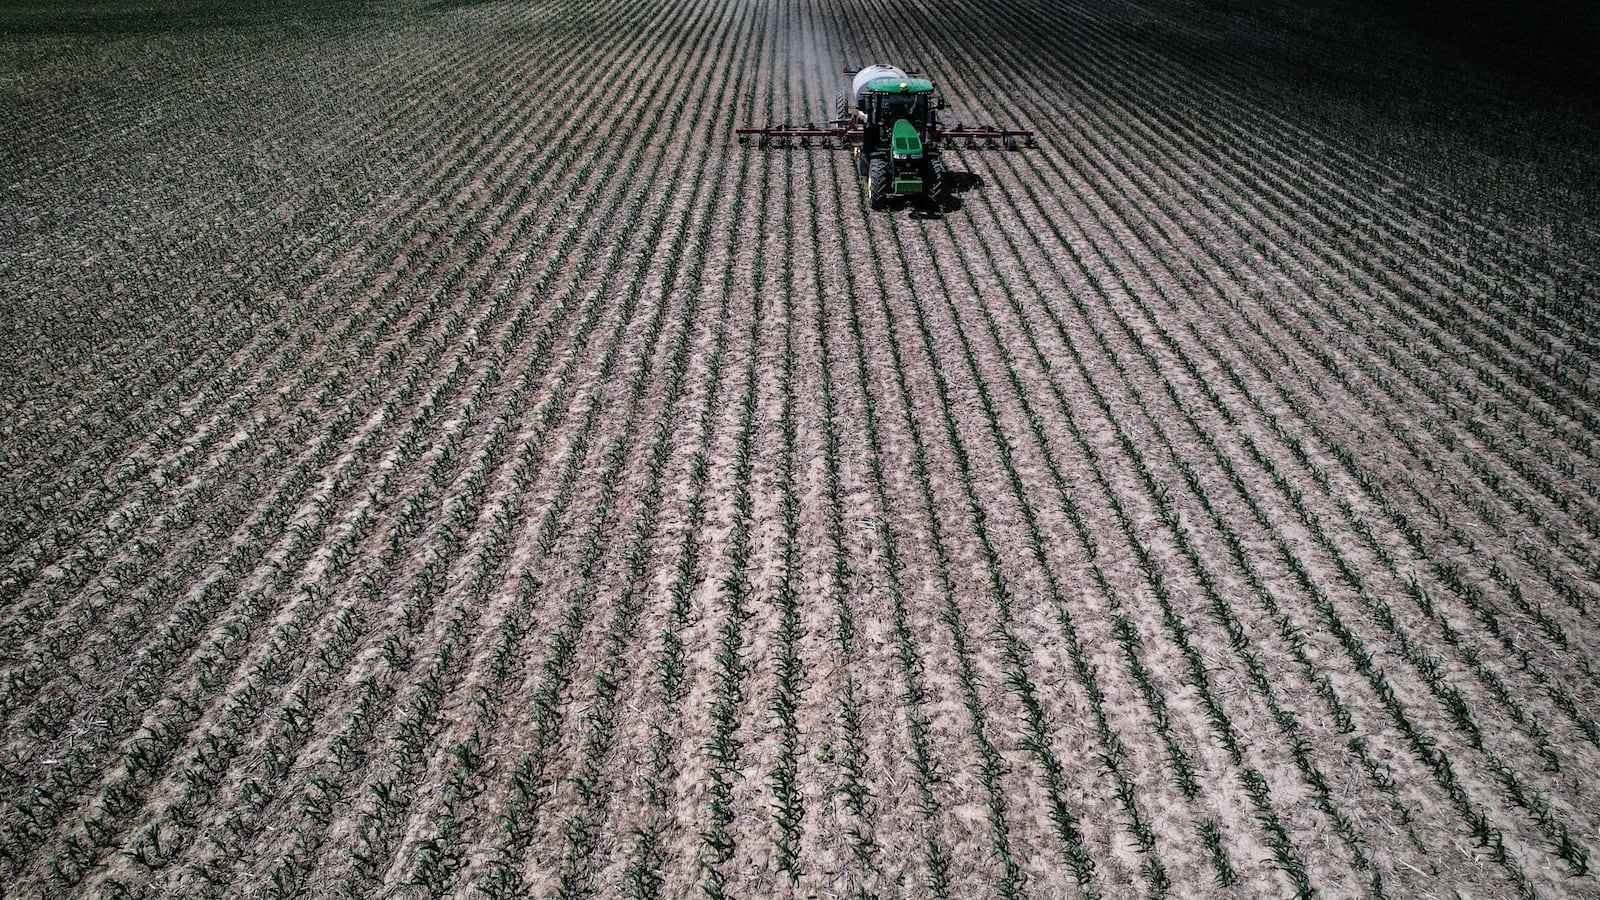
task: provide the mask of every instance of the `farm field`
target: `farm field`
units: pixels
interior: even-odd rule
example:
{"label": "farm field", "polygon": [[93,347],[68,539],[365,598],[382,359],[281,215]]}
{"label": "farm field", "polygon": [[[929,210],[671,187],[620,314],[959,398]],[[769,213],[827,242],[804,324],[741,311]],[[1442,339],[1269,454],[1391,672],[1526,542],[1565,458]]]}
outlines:
{"label": "farm field", "polygon": [[[43,4],[0,3],[0,897],[1595,897],[1600,886],[1600,132],[1589,47],[1600,23],[1549,2],[1512,21],[1491,2],[1393,4],[1160,0],[554,0]],[[844,152],[740,147],[735,126],[824,118],[849,64],[911,65],[938,81],[954,120],[1034,129],[1038,150],[947,152],[961,187],[945,210],[873,212]]]}

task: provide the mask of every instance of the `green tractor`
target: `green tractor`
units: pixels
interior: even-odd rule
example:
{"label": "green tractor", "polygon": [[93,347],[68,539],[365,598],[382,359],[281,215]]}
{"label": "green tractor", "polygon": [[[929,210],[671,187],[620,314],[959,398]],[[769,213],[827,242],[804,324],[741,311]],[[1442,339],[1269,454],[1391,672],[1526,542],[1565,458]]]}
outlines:
{"label": "green tractor", "polygon": [[817,137],[831,147],[833,138],[852,149],[859,176],[866,178],[869,206],[874,210],[886,209],[895,198],[910,198],[936,210],[944,206],[950,187],[942,156],[947,141],[964,140],[964,149],[1017,149],[1034,146],[1032,132],[991,127],[943,127],[938,120],[938,111],[946,106],[931,80],[914,76],[899,68],[880,64],[855,71],[850,91],[837,94],[834,119],[826,124],[787,125],[736,129],[742,143],[753,136],[761,147],[805,145]]}
{"label": "green tractor", "polygon": [[944,105],[930,80],[912,77],[887,66],[873,66],[857,74],[853,108],[842,108],[840,119],[848,121],[852,115],[861,128],[861,140],[852,147],[859,174],[866,178],[870,208],[883,210],[892,197],[916,197],[937,208],[944,201],[946,188],[944,168],[938,141],[937,109]]}

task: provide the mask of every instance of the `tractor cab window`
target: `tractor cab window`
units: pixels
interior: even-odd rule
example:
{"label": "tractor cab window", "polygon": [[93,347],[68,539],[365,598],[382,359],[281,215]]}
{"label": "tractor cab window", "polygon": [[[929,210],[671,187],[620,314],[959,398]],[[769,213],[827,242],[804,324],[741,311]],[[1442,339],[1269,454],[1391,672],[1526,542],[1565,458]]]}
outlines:
{"label": "tractor cab window", "polygon": [[884,97],[882,111],[888,119],[905,118],[917,119],[926,113],[926,94],[905,95],[889,94]]}

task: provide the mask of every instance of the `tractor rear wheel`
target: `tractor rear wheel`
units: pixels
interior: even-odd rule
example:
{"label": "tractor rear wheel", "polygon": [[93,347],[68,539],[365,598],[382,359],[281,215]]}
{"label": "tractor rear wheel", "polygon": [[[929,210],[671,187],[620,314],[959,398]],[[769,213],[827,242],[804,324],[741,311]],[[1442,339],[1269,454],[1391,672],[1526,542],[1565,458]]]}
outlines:
{"label": "tractor rear wheel", "polygon": [[873,158],[870,163],[868,183],[869,207],[874,210],[881,210],[886,207],[889,190],[889,168],[887,160],[880,158]]}
{"label": "tractor rear wheel", "polygon": [[835,109],[836,113],[835,120],[841,122],[845,120],[848,112],[847,95],[845,91],[839,91],[836,95]]}

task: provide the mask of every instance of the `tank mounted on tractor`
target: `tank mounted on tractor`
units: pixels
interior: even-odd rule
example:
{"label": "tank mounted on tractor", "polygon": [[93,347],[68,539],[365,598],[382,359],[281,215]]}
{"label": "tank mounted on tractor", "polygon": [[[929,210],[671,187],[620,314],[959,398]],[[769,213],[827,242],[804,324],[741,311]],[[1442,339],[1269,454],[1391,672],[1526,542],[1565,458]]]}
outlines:
{"label": "tank mounted on tractor", "polygon": [[856,71],[844,70],[853,76],[849,93],[842,91],[836,97],[834,118],[827,123],[736,128],[741,144],[753,139],[760,148],[803,146],[818,138],[824,146],[851,147],[859,176],[866,177],[869,206],[875,210],[885,209],[894,197],[916,198],[937,209],[945,202],[949,185],[942,157],[944,146],[961,140],[965,149],[1017,149],[1036,146],[1032,132],[988,126],[941,126],[937,113],[947,105],[932,82],[891,65],[876,64]]}

